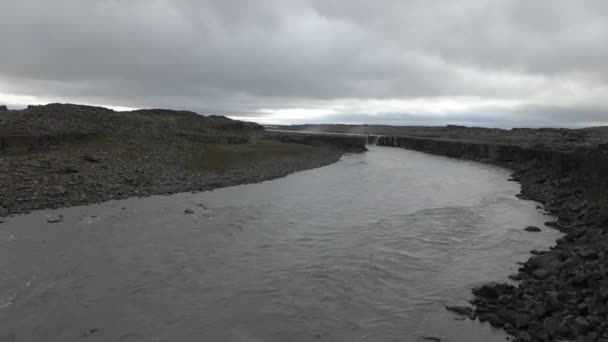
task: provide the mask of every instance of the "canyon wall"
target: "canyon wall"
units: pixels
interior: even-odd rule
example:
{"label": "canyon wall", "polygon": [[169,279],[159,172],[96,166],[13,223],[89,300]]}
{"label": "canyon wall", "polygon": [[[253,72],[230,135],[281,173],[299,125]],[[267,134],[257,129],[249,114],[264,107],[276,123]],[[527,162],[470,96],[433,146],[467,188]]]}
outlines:
{"label": "canyon wall", "polygon": [[394,146],[444,156],[495,163],[517,168],[522,166],[543,169],[559,177],[569,177],[588,184],[605,185],[608,178],[608,155],[602,151],[596,149],[583,152],[566,152],[554,150],[533,149],[514,145],[480,142],[471,142],[396,136],[368,136],[367,140],[370,144],[374,142],[380,146]]}

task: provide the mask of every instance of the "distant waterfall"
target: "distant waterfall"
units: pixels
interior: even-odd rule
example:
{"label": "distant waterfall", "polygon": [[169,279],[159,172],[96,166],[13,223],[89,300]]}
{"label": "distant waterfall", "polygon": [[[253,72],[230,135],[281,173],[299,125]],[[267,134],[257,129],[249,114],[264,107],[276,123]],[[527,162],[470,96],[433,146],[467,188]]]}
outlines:
{"label": "distant waterfall", "polygon": [[366,135],[366,144],[372,145],[376,145],[378,144],[378,140],[379,136],[377,135]]}

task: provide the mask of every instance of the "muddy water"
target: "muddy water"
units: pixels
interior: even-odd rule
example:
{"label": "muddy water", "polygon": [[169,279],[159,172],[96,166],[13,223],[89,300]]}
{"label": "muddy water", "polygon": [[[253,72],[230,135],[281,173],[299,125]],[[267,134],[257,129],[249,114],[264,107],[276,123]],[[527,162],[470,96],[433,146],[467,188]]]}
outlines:
{"label": "muddy water", "polygon": [[[400,149],[373,147],[369,153],[346,156],[336,164],[260,184],[232,187],[209,192],[109,202],[99,205],[38,212],[6,219],[0,226],[0,341],[421,341],[426,337],[436,337],[446,341],[504,341],[505,335],[484,325],[456,317],[444,309],[444,304],[466,304],[473,286],[492,280],[504,281],[531,249],[548,248],[558,236],[557,232],[545,229],[540,234],[522,231],[526,225],[540,225],[549,218],[536,211],[534,202],[517,200],[518,184],[508,181],[508,172],[485,165],[443,158]],[[50,224],[46,220],[63,215],[63,222]],[[194,214],[184,214],[186,208],[194,210]]]}

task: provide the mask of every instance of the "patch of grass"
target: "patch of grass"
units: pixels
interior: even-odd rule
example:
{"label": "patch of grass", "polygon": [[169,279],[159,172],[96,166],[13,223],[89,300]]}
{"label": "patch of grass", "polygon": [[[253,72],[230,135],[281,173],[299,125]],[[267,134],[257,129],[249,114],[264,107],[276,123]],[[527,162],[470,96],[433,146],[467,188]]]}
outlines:
{"label": "patch of grass", "polygon": [[314,152],[312,147],[299,144],[289,144],[276,141],[262,140],[256,140],[246,144],[237,145],[217,144],[201,144],[197,150],[193,152],[193,157],[187,168],[193,170],[218,170],[243,167],[253,164],[257,162],[289,158],[301,158]]}

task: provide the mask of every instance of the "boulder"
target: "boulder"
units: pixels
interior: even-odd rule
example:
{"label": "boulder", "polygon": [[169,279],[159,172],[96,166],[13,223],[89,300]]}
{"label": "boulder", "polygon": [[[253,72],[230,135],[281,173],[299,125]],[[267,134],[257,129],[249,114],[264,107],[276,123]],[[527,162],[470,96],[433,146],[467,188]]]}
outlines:
{"label": "boulder", "polygon": [[47,219],[47,223],[52,223],[50,224],[58,223],[63,221],[63,217],[61,216],[59,216],[59,217]]}
{"label": "boulder", "polygon": [[96,163],[100,162],[100,159],[97,157],[90,154],[87,154],[83,156],[83,159],[88,162],[92,163]]}
{"label": "boulder", "polygon": [[537,268],[548,269],[559,268],[562,264],[557,255],[553,253],[545,253],[545,254],[534,256],[529,259],[525,264],[529,266],[536,269]]}
{"label": "boulder", "polygon": [[476,316],[472,308],[467,306],[450,306],[446,305],[445,308],[449,311],[450,311],[466,316],[471,319],[475,319]]}
{"label": "boulder", "polygon": [[484,298],[491,299],[496,299],[508,291],[513,289],[513,286],[506,284],[502,284],[495,282],[490,283],[474,289],[473,290],[474,295]]}

